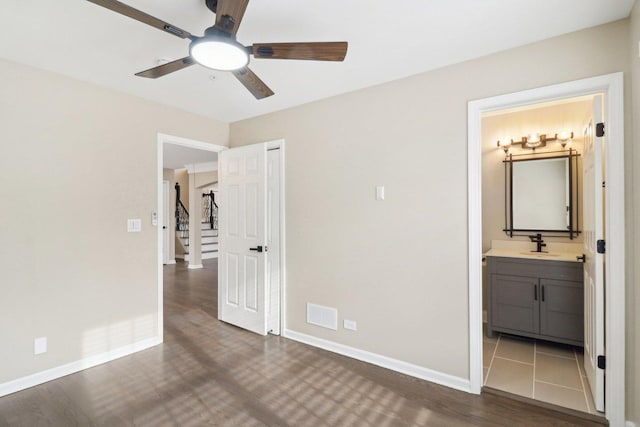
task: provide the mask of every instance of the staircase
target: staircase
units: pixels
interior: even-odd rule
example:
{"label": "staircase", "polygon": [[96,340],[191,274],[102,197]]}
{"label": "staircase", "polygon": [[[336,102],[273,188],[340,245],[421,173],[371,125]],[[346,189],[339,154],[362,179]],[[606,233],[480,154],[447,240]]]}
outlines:
{"label": "staircase", "polygon": [[[210,222],[201,222],[201,259],[209,259],[218,257],[218,241],[217,230],[212,229]],[[184,260],[189,262],[189,256],[190,248],[188,234],[188,232],[186,238],[179,234],[179,231],[177,235],[181,242],[184,248]]]}
{"label": "staircase", "polygon": [[[218,257],[218,207],[215,201],[214,192],[203,195],[200,229],[201,235],[201,259],[209,259]],[[176,182],[176,209],[175,213],[176,219],[176,236],[182,246],[184,252],[183,256],[185,261],[189,261],[190,246],[189,237],[189,214],[186,208],[180,200],[180,187]],[[175,257],[181,257],[177,253]]]}

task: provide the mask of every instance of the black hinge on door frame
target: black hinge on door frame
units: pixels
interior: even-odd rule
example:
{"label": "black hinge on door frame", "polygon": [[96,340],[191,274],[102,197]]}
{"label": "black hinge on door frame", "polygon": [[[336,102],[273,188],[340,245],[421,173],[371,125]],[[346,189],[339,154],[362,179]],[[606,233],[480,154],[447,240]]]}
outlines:
{"label": "black hinge on door frame", "polygon": [[606,253],[605,252],[605,240],[597,240],[597,253],[602,254]]}
{"label": "black hinge on door frame", "polygon": [[606,356],[603,355],[599,355],[597,358],[597,367],[604,370],[606,367]]}
{"label": "black hinge on door frame", "polygon": [[605,134],[605,127],[604,123],[601,122],[596,124],[596,137],[603,137]]}

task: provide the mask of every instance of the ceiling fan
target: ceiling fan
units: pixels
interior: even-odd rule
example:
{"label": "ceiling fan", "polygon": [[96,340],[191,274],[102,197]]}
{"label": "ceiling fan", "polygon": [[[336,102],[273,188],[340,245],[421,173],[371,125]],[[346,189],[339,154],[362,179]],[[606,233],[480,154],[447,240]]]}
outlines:
{"label": "ceiling fan", "polygon": [[195,36],[186,31],[116,0],[86,0],[181,38],[191,40],[188,56],[136,73],[137,76],[154,79],[185,68],[197,63],[211,69],[223,71],[231,71],[234,75],[258,100],[275,94],[270,88],[248,68],[250,54],[259,59],[287,59],[304,60],[343,61],[347,52],[348,42],[262,43],[245,46],[236,41],[236,34],[250,0],[205,0],[205,4],[216,16],[215,25],[206,29],[202,37]]}

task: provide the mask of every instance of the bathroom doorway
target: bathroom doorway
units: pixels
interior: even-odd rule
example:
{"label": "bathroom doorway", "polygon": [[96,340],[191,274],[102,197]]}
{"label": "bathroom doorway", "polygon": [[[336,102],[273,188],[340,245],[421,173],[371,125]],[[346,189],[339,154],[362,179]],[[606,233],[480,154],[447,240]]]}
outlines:
{"label": "bathroom doorway", "polygon": [[[589,127],[592,121],[595,94],[514,108],[488,112],[482,115],[482,249],[486,259],[483,265],[483,387],[599,416],[584,367],[584,308],[582,262],[576,258],[584,253],[583,240],[584,233],[582,203],[584,198],[582,158]],[[555,270],[566,264],[570,270]],[[546,300],[541,296],[546,285]]]}
{"label": "bathroom doorway", "polygon": [[[559,253],[558,245],[575,245],[583,237],[582,232],[563,243],[552,233],[517,236],[506,233],[509,218],[513,219],[513,206],[505,206],[505,180],[513,177],[504,173],[493,178],[485,177],[484,168],[487,161],[492,161],[504,168],[505,144],[498,148],[498,141],[507,140],[521,149],[527,141],[534,143],[541,140],[549,147],[562,151],[575,148],[581,156],[580,140],[584,137],[582,128],[589,118],[583,117],[577,129],[571,129],[569,104],[589,103],[593,94],[602,93],[605,97],[606,150],[607,190],[604,205],[606,212],[607,250],[604,256],[607,264],[606,335],[607,395],[606,418],[613,423],[624,418],[624,311],[624,178],[622,109],[622,74],[604,76],[470,102],[469,107],[469,231],[470,313],[470,356],[471,390],[479,393],[484,386],[498,385],[512,393],[519,388],[527,398],[541,397],[548,402],[560,390],[570,390],[572,398],[565,397],[552,403],[583,411],[595,406],[589,399],[581,364],[581,342],[573,336],[563,340],[553,338],[557,331],[549,332],[549,313],[538,312],[518,319],[539,323],[535,332],[527,331],[527,322],[505,329],[508,309],[503,310],[497,326],[490,323],[499,333],[490,337],[483,334],[483,283],[482,256],[494,242],[500,248],[501,241],[522,246],[515,250],[526,254],[547,245]],[[542,277],[545,281],[529,282],[534,307],[540,308],[552,290],[561,289],[550,287],[554,282]],[[488,125],[484,120],[494,120],[506,127],[504,119],[507,114],[515,116],[524,114],[530,118],[529,123],[513,124],[514,129],[493,130],[497,134],[487,135]],[[545,108],[555,108],[555,118],[561,123],[553,123],[542,117]],[[504,300],[492,302],[507,307],[514,301],[512,293]],[[560,374],[553,361],[575,371]],[[496,205],[503,213],[499,215],[488,213],[489,204]],[[518,367],[526,367],[527,379],[514,374]],[[522,276],[522,269],[530,267],[518,260],[516,276]],[[499,237],[495,238],[487,228],[495,227],[497,221]],[[500,365],[507,365],[514,369],[500,373]],[[525,148],[530,151],[543,152],[542,147],[536,145],[536,149]],[[504,197],[502,203],[496,203],[491,197]],[[509,291],[508,280],[498,284]],[[584,406],[575,405],[581,394]],[[580,222],[576,219],[575,229],[582,230]],[[488,137],[492,143],[481,144]],[[505,138],[512,131],[517,134]],[[489,312],[487,321],[493,318]],[[501,379],[512,380],[509,384]],[[490,303],[485,306],[492,311]]]}

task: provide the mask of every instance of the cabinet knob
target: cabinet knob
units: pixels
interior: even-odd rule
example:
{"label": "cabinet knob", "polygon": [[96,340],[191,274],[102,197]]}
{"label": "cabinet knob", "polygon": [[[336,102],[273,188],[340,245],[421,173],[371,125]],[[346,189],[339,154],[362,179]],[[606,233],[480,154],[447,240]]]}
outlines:
{"label": "cabinet knob", "polygon": [[576,258],[578,261],[582,261],[584,264],[586,261],[586,255],[584,254],[581,256],[576,256]]}

